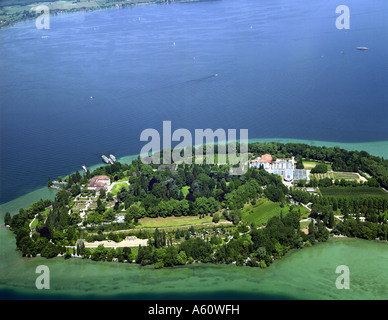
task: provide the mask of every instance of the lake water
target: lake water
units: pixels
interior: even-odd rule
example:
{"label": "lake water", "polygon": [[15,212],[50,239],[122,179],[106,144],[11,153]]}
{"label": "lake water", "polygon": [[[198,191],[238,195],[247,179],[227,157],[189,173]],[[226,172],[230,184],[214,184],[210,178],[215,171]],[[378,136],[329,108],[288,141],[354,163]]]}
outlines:
{"label": "lake water", "polygon": [[[351,30],[335,29],[337,0],[319,1],[222,0],[199,3],[141,6],[133,8],[61,15],[50,18],[50,30],[36,30],[34,21],[28,21],[0,31],[0,127],[1,141],[0,164],[1,222],[6,211],[15,212],[40,198],[53,198],[56,191],[45,188],[48,175],[52,178],[70,173],[84,165],[95,168],[102,154],[114,154],[125,163],[141,151],[140,133],[147,128],[161,129],[163,120],[171,120],[173,129],[249,129],[249,137],[260,141],[301,142],[317,145],[338,145],[350,150],[363,150],[388,158],[388,130],[386,124],[388,116],[388,40],[388,3],[383,0],[368,2],[357,0],[350,2]],[[310,299],[386,299],[388,295],[388,244],[354,239],[337,239],[292,253],[266,270],[225,265],[201,265],[159,270],[115,263],[96,263],[79,259],[22,259],[15,250],[14,236],[0,226],[0,298],[110,298],[179,299],[183,298]],[[42,293],[35,288],[35,267],[40,264],[49,265],[51,277],[51,289]],[[337,290],[335,268],[342,263],[350,267],[351,290]],[[365,52],[354,50],[358,45],[371,48]]]}
{"label": "lake water", "polygon": [[[64,261],[62,257],[49,260],[42,258],[22,258],[14,251],[14,238],[10,232],[0,230],[2,248],[0,264],[0,298],[5,299],[160,299],[247,299],[347,299],[388,299],[388,243],[374,242],[357,239],[331,239],[329,242],[289,253],[286,257],[265,269],[224,265],[200,264],[155,270],[151,267],[142,267],[138,265],[110,262],[96,262],[75,258]],[[48,265],[50,272],[50,290],[37,290],[34,282],[38,276],[35,272],[37,265]],[[338,276],[335,269],[340,265],[349,266],[350,276],[350,289],[336,289],[336,280]]]}
{"label": "lake water", "polygon": [[[249,138],[280,138],[343,142],[365,142],[388,141],[388,93],[388,34],[388,4],[383,0],[368,2],[356,0],[349,4],[351,23],[349,31],[335,28],[337,1],[328,0],[309,3],[299,0],[276,1],[268,0],[223,0],[197,3],[140,6],[132,8],[60,15],[51,17],[49,30],[38,30],[33,20],[0,30],[1,53],[0,58],[1,153],[0,204],[46,185],[48,175],[53,179],[70,173],[84,165],[89,166],[101,162],[100,155],[114,153],[117,157],[138,154],[145,143],[139,140],[143,129],[154,128],[162,132],[162,120],[172,120],[172,129],[187,128],[194,134],[194,129],[249,129]],[[357,45],[371,48],[364,52],[356,50]]]}

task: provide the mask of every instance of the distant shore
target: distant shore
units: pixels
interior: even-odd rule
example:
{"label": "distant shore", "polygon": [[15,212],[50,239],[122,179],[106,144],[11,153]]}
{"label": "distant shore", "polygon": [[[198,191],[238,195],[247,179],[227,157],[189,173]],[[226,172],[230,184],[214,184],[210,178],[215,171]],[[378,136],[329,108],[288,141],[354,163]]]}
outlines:
{"label": "distant shore", "polygon": [[[40,5],[46,5],[50,10],[50,15],[54,15],[79,12],[88,12],[109,9],[115,9],[138,6],[141,5],[182,3],[208,1],[212,0],[132,0],[108,2],[107,0],[97,1],[92,1],[80,0],[79,2],[69,1],[51,1],[53,2],[38,0],[25,0],[17,2],[17,4],[13,4],[6,1],[0,7],[0,29],[8,27],[20,22],[31,20],[38,18],[41,14],[36,13],[34,9],[35,8]],[[20,2],[25,4],[19,5]]]}

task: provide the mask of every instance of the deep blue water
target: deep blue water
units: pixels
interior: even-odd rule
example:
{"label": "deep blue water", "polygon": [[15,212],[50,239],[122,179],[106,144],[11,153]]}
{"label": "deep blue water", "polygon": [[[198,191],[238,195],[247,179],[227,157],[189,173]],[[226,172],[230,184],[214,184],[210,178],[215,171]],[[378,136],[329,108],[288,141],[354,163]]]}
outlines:
{"label": "deep blue water", "polygon": [[[47,176],[54,178],[100,161],[100,155],[114,153],[117,157],[139,153],[145,143],[140,141],[140,133],[147,128],[161,129],[163,120],[172,120],[172,129],[185,128],[192,131],[197,128],[249,129],[249,138],[296,138],[327,141],[358,142],[388,140],[388,3],[384,0],[364,1],[360,0],[346,1],[323,0],[306,2],[301,0],[223,0],[198,3],[141,6],[132,8],[60,15],[51,17],[49,30],[36,30],[35,21],[28,21],[0,31],[0,128],[1,140],[0,163],[0,203],[10,200],[47,183]],[[336,7],[342,4],[350,6],[350,30],[339,30],[335,28]],[[366,46],[370,49],[364,52],[356,50],[356,46]]]}

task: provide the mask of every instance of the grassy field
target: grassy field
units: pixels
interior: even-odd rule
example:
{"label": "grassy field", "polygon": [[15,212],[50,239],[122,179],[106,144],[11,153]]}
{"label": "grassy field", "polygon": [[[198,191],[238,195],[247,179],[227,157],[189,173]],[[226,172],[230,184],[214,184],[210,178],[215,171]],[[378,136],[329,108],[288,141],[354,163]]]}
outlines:
{"label": "grassy field", "polygon": [[183,188],[182,186],[182,192],[185,199],[186,197],[189,192],[190,187],[188,186],[184,186]]}
{"label": "grassy field", "polygon": [[327,187],[321,187],[320,190],[323,196],[338,197],[358,198],[363,197],[369,197],[388,198],[388,193],[383,190],[379,188],[375,188],[366,186],[351,187],[351,186],[346,187],[338,186],[334,186]]}
{"label": "grassy field", "polygon": [[[47,207],[45,210],[41,212],[41,215],[44,217],[48,215],[50,211],[49,207],[48,209]],[[31,226],[33,228],[37,226],[39,222],[37,218],[34,218],[32,223]]]}
{"label": "grassy field", "polygon": [[[254,205],[248,206],[242,210],[242,219],[250,225],[253,221],[256,225],[265,224],[272,216],[279,216],[282,210],[284,215],[289,212],[289,206],[285,205],[282,209],[279,202],[273,202],[267,199],[261,199]],[[307,209],[301,206],[301,213],[303,214]]]}
{"label": "grassy field", "polygon": [[[306,170],[310,170],[316,166],[317,164],[321,164],[321,162],[313,161],[307,161],[303,160],[302,162],[304,166],[304,167]],[[324,163],[327,167],[328,171],[331,171],[332,169],[331,164],[329,163]]]}
{"label": "grassy field", "polygon": [[199,216],[188,216],[176,217],[173,216],[164,218],[163,217],[153,218],[146,217],[139,220],[139,225],[135,228],[156,228],[171,227],[175,227],[189,225],[199,225],[205,223],[212,223],[213,218],[209,216],[205,216],[205,217],[199,220]]}
{"label": "grassy field", "polygon": [[118,183],[113,186],[111,190],[111,192],[113,195],[117,195],[118,191],[119,193],[123,187],[127,189],[127,190],[129,189],[129,185],[125,182],[121,182],[123,183]]}
{"label": "grassy field", "polygon": [[280,208],[280,203],[276,203],[269,201],[271,200],[263,199],[258,201],[254,206],[250,206],[243,210],[243,220],[250,224],[253,222],[257,225],[264,224],[268,221],[268,219],[274,216],[279,215],[281,210],[283,209],[283,212],[285,212],[284,208]]}
{"label": "grassy field", "polygon": [[308,226],[310,223],[310,221],[304,221],[300,223],[300,229],[304,229],[309,227]]}

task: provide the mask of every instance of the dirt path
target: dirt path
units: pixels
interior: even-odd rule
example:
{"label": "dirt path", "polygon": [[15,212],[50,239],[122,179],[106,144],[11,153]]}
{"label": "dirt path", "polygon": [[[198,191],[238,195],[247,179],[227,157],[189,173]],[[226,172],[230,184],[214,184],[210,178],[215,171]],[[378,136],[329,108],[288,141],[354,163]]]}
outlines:
{"label": "dirt path", "polygon": [[109,248],[109,247],[113,248],[122,247],[138,247],[139,245],[143,246],[147,246],[148,240],[149,239],[135,239],[133,240],[124,240],[120,242],[116,242],[109,240],[103,241],[99,241],[88,243],[90,242],[84,242],[85,248],[96,248],[100,245],[102,244],[105,248]]}

